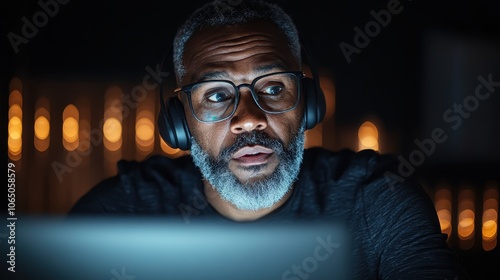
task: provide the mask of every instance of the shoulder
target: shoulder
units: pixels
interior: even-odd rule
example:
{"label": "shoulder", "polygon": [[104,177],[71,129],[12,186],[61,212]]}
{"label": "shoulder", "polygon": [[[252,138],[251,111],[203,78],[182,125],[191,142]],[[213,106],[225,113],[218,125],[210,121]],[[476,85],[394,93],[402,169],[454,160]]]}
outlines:
{"label": "shoulder", "polygon": [[385,188],[383,184],[384,173],[391,169],[394,165],[394,161],[392,157],[388,155],[382,155],[375,151],[371,150],[365,150],[358,152],[347,149],[336,151],[329,150],[322,148],[310,148],[305,151],[301,173],[299,175],[298,184],[301,190],[301,198],[306,200],[307,208],[311,209],[312,213],[316,213],[320,212],[327,215],[340,216],[347,218],[362,210],[365,198],[376,197],[381,198],[381,189]]}
{"label": "shoulder", "polygon": [[357,195],[369,200],[378,199],[392,199],[397,198],[401,199],[418,198],[428,199],[427,195],[422,187],[415,178],[407,178],[400,175],[398,171],[398,162],[396,157],[391,154],[381,154],[372,150],[364,150],[357,152],[350,150],[331,151],[320,148],[307,149],[304,158],[304,168],[314,180],[319,180],[324,182],[328,182],[329,187],[339,187],[343,186],[355,189]]}
{"label": "shoulder", "polygon": [[371,224],[366,225],[371,234],[378,234],[392,236],[391,230],[396,229],[404,235],[411,229],[419,230],[421,235],[430,234],[440,235],[440,227],[431,197],[416,178],[402,176],[398,171],[399,162],[395,156],[390,154],[381,154],[371,150],[365,150],[358,152],[347,150],[336,152],[327,151],[323,149],[309,149],[305,158],[304,162],[311,165],[312,174],[318,177],[323,177],[321,186],[326,197],[332,201],[339,203],[346,199],[352,206],[352,212],[364,218],[359,221],[372,221]]}
{"label": "shoulder", "polygon": [[[306,149],[303,163],[302,186],[306,193],[319,195],[328,201],[327,205],[336,204],[331,207],[336,208],[339,204],[356,213],[360,213],[364,216],[379,217],[386,217],[395,213],[411,209],[408,213],[421,214],[434,221],[435,212],[429,196],[425,190],[415,178],[406,178],[399,175],[397,158],[390,154],[381,154],[372,150],[365,150],[357,152],[350,150],[331,151],[320,148]],[[397,218],[397,215],[392,217]]]}
{"label": "shoulder", "polygon": [[130,160],[121,160],[117,163],[118,171],[116,175],[106,178],[93,187],[77,201],[70,211],[70,214],[79,213],[134,213],[168,211],[160,208],[168,205],[167,201],[174,202],[179,201],[181,195],[185,186],[191,186],[195,183],[197,179],[201,180],[189,155],[173,159],[158,155],[154,155],[142,161]]}
{"label": "shoulder", "polygon": [[117,163],[118,171],[117,175],[124,184],[133,184],[137,182],[154,182],[160,180],[169,182],[175,184],[181,183],[186,179],[192,179],[197,170],[194,165],[190,156],[184,156],[174,159],[159,155],[154,155],[142,161],[128,160],[121,160]]}
{"label": "shoulder", "polygon": [[373,150],[363,150],[358,152],[348,149],[344,149],[337,151],[333,151],[317,147],[306,149],[304,156],[303,167],[306,172],[310,172],[325,179],[334,180],[340,180],[345,179],[354,180],[359,183],[366,182],[373,180],[384,175],[385,172],[392,170],[396,167],[396,159],[391,155],[381,154]]}

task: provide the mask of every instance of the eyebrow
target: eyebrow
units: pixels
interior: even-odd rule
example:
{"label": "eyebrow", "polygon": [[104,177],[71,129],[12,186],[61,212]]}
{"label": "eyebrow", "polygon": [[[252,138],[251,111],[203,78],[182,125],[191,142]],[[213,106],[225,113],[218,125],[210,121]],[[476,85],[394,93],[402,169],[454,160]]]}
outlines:
{"label": "eyebrow", "polygon": [[[278,63],[272,63],[274,64],[269,64],[256,67],[252,70],[260,74],[265,74],[272,71],[284,71],[287,69],[282,64]],[[198,81],[205,81],[221,79],[226,79],[230,76],[229,75],[227,71],[212,71],[214,72],[209,72],[204,74]]]}

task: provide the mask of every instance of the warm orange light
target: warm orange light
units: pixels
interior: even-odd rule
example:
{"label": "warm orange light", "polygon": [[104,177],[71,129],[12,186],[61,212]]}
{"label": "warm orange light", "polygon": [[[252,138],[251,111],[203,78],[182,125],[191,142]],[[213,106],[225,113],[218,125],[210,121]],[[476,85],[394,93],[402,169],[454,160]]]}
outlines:
{"label": "warm orange light", "polygon": [[135,118],[135,133],[136,155],[139,160],[149,153],[153,152],[155,145],[155,133],[156,127],[155,122],[155,111],[156,107],[155,101],[154,94],[147,94],[140,98],[140,100],[137,100],[137,108]]}
{"label": "warm orange light", "polygon": [[10,119],[8,125],[8,131],[9,137],[10,137],[15,140],[20,139],[22,135],[22,122],[20,118],[16,116]]}
{"label": "warm orange light", "polygon": [[128,108],[123,106],[122,96],[124,96],[123,91],[119,85],[111,85],[106,90],[104,97],[104,114],[103,133],[104,137],[103,141],[106,151],[115,153],[105,153],[106,160],[114,164],[119,157],[121,157],[121,150],[123,138],[123,127],[122,120],[126,117],[129,112]]}
{"label": "warm orange light", "polygon": [[34,108],[38,108],[35,110],[34,117],[35,121],[33,126],[34,132],[33,144],[36,150],[40,152],[44,152],[49,148],[50,144],[50,112],[49,114],[50,102],[44,97],[39,97]]}
{"label": "warm orange light", "polygon": [[457,219],[456,229],[458,240],[458,245],[462,250],[473,249],[476,239],[476,217],[475,208],[476,210],[475,201],[475,191],[477,188],[467,182],[461,182],[458,191]]}
{"label": "warm orange light", "polygon": [[441,209],[437,211],[437,213],[439,220],[441,228],[441,231],[444,233],[451,231],[451,214],[449,210],[447,209]]}
{"label": "warm orange light", "polygon": [[496,237],[497,233],[497,222],[494,220],[488,220],[484,222],[483,221],[482,230],[482,237],[484,241],[490,241],[494,239]]}
{"label": "warm orange light", "polygon": [[474,231],[474,222],[475,216],[474,212],[470,209],[465,209],[459,213],[458,222],[458,226],[457,231],[460,239],[467,239],[471,238]]}
{"label": "warm orange light", "polygon": [[79,139],[78,138],[79,127],[78,122],[75,118],[71,117],[69,117],[64,120],[63,125],[63,134],[64,140],[70,143],[74,142]]}
{"label": "warm orange light", "polygon": [[453,230],[452,223],[452,217],[451,210],[452,212],[451,201],[451,192],[447,183],[445,182],[438,183],[437,191],[434,194],[434,206],[436,210],[439,220],[439,224],[441,227],[441,232],[447,235],[448,240],[449,239]]}
{"label": "warm orange light", "polygon": [[66,106],[63,112],[63,117],[64,119],[70,117],[72,117],[76,119],[79,119],[79,112],[76,106],[72,104],[70,104]]}
{"label": "warm orange light", "polygon": [[359,146],[359,150],[370,149],[376,150],[376,152],[379,148],[379,140],[378,142],[379,135],[377,127],[373,123],[369,121],[365,121],[359,128],[358,132]]}
{"label": "warm orange light", "polygon": [[10,92],[9,96],[8,127],[8,155],[11,160],[18,160],[21,158],[22,146],[22,129],[23,131],[22,116],[23,112],[22,111],[23,100],[21,92],[22,88],[22,83],[19,78],[14,77],[11,80],[9,87]]}
{"label": "warm orange light", "polygon": [[438,188],[434,195],[434,199],[435,209],[436,209],[440,224],[442,233],[446,233],[449,239],[452,232],[452,213],[451,215],[452,207],[451,199],[452,195],[450,189],[446,183],[440,183]]}
{"label": "warm orange light", "polygon": [[117,118],[112,117],[107,119],[106,120],[103,125],[103,133],[106,140],[112,143],[116,143],[117,142],[121,139],[122,135],[122,126],[120,122]]}
{"label": "warm orange light", "polygon": [[139,105],[136,116],[135,133],[135,138],[138,156],[142,156],[149,153],[153,151],[154,147],[155,135],[155,131],[154,116],[152,112],[154,112],[154,105],[153,100],[150,98],[145,100]]}
{"label": "warm orange light", "polygon": [[79,143],[79,112],[76,106],[72,104],[68,104],[65,108],[63,112],[63,145],[68,151],[74,150],[78,147]]}
{"label": "warm orange light", "polygon": [[17,117],[22,120],[22,111],[21,107],[17,104],[13,104],[9,109],[9,119],[14,118],[12,117]]}
{"label": "warm orange light", "polygon": [[483,194],[483,204],[482,227],[482,231],[483,249],[488,251],[494,249],[496,245],[497,241],[498,227],[498,201],[499,197],[498,188],[496,182],[491,181],[487,183],[485,190]]}
{"label": "warm orange light", "polygon": [[167,154],[170,155],[174,155],[180,152],[180,149],[177,148],[175,149],[171,147],[160,137],[161,141],[160,142],[161,149]]}
{"label": "warm orange light", "polygon": [[43,140],[47,138],[49,134],[50,130],[50,124],[48,120],[45,116],[39,116],[35,121],[34,127],[34,131],[35,135],[38,139]]}
{"label": "warm orange light", "polygon": [[139,139],[143,141],[150,141],[154,136],[154,126],[153,121],[149,119],[144,117],[137,120],[136,125],[136,134],[138,138]]}
{"label": "warm orange light", "polygon": [[21,151],[22,147],[22,142],[21,138],[13,139],[13,138],[9,136],[8,139],[8,146],[9,152],[13,155],[19,155]]}
{"label": "warm orange light", "polygon": [[123,118],[123,105],[122,101],[123,91],[118,85],[112,85],[107,88],[104,97],[104,119],[106,120],[111,118],[115,118],[121,121]]}
{"label": "warm orange light", "polygon": [[22,95],[20,91],[21,90],[15,89],[10,92],[9,99],[9,106],[18,105],[21,107],[23,106],[23,100]]}

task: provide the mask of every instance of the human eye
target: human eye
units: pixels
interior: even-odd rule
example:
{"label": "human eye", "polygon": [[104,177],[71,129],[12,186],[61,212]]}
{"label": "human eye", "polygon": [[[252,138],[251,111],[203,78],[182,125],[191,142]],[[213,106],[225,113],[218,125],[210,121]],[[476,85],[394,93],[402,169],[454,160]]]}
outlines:
{"label": "human eye", "polygon": [[284,73],[278,73],[266,76],[265,76],[257,80],[255,84],[255,91],[259,94],[263,96],[269,96],[269,97],[282,95],[294,89],[294,81],[292,76],[288,74]]}
{"label": "human eye", "polygon": [[211,104],[221,103],[230,100],[234,98],[234,90],[230,84],[222,82],[204,82],[197,85],[193,91],[192,95],[197,101],[198,99],[197,103],[213,103]]}
{"label": "human eye", "polygon": [[269,95],[277,95],[281,93],[283,91],[284,87],[281,85],[270,85],[265,87],[260,90],[259,89],[259,93]]}
{"label": "human eye", "polygon": [[208,94],[206,94],[206,99],[209,101],[216,103],[218,103],[226,101],[232,98],[232,95],[226,91],[215,91],[217,92],[212,92]]}

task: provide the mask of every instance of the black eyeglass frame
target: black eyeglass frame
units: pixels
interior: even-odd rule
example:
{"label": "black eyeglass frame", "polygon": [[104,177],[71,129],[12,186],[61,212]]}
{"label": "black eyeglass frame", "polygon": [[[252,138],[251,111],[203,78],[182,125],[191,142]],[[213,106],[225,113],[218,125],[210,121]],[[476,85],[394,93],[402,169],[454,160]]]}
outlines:
{"label": "black eyeglass frame", "polygon": [[[275,72],[256,77],[250,84],[244,83],[239,85],[235,85],[232,81],[228,80],[209,80],[197,82],[185,85],[174,90],[174,93],[184,92],[187,95],[191,112],[195,119],[203,123],[214,123],[223,121],[228,119],[232,117],[236,111],[238,106],[241,92],[240,91],[241,88],[244,87],[248,88],[256,105],[264,112],[270,114],[279,114],[287,112],[295,109],[299,103],[301,98],[302,86],[302,80],[305,76],[305,73],[301,71],[283,71],[281,72]],[[234,106],[231,113],[227,116],[215,121],[207,121],[199,119],[194,112],[191,95],[192,88],[197,85],[202,84],[208,82],[225,82],[233,86],[235,90],[235,97]],[[261,106],[257,100],[257,94],[254,89],[255,85],[260,79],[277,74],[294,74],[297,78],[297,99],[295,103],[291,108],[281,111],[275,112],[266,110]]]}

